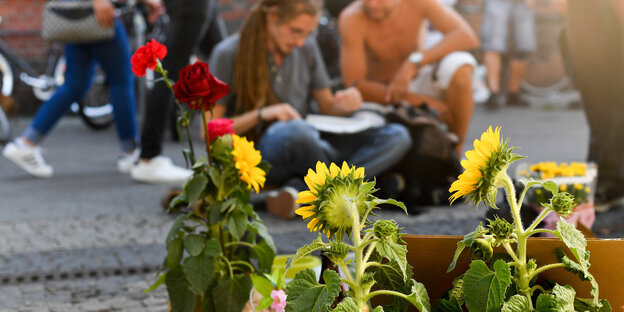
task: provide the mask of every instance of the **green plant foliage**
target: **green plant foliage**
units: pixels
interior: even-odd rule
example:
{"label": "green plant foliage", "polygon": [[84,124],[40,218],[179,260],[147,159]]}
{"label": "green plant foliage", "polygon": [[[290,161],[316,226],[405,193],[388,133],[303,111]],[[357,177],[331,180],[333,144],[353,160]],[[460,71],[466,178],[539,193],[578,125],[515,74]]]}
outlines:
{"label": "green plant foliage", "polygon": [[340,277],[335,271],[329,270],[324,271],[323,276],[326,284],[318,284],[315,272],[309,269],[305,269],[297,273],[295,277],[287,286],[287,301],[286,312],[324,312],[329,311],[331,306],[341,289],[341,282]]}
{"label": "green plant foliage", "polygon": [[500,311],[507,288],[511,283],[511,274],[509,265],[504,260],[497,260],[494,264],[494,271],[490,270],[483,261],[478,260],[471,262],[470,269],[464,274],[464,289],[466,305],[471,312],[485,312]]}

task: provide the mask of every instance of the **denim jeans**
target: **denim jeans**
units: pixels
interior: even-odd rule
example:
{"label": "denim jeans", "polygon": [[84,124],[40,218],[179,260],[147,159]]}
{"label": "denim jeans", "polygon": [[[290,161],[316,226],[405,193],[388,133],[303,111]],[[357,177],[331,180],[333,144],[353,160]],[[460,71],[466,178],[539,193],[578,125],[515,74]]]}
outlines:
{"label": "denim jeans", "polygon": [[285,122],[277,122],[271,125],[259,140],[257,147],[261,152],[264,160],[270,163],[272,167],[267,176],[267,185],[283,185],[294,178],[303,179],[309,168],[314,168],[317,161],[321,161],[327,164],[333,162],[340,166],[344,160],[351,166],[364,167],[366,176],[370,179],[379,175],[397,163],[407,152],[411,146],[411,138],[406,128],[398,124],[391,124],[357,133],[351,134],[333,134],[321,133],[303,120],[293,120]]}
{"label": "denim jeans", "polygon": [[60,118],[66,113],[73,102],[77,102],[84,97],[92,83],[97,62],[105,73],[109,85],[111,102],[113,106],[115,123],[122,150],[127,151],[133,150],[137,146],[138,140],[136,116],[136,105],[134,89],[134,77],[131,71],[130,54],[127,35],[120,21],[116,19],[115,28],[115,35],[113,39],[86,44],[68,44],[65,48],[66,68],[64,84],[58,89],[48,101],[44,102],[37,112],[32,123],[25,131],[23,135],[29,140],[38,144],[49,132]]}

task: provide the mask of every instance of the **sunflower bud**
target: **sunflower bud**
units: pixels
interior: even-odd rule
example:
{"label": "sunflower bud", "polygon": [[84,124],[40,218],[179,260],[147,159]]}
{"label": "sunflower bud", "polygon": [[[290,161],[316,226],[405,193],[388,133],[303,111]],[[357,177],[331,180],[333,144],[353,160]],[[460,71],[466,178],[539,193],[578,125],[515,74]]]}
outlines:
{"label": "sunflower bud", "polygon": [[367,272],[363,274],[360,284],[362,287],[362,289],[370,289],[375,283],[374,277],[372,273],[368,272]]}
{"label": "sunflower bud", "polygon": [[331,242],[329,249],[325,251],[325,255],[334,263],[342,263],[346,258],[348,254],[349,249],[347,244],[340,242]]}
{"label": "sunflower bud", "polygon": [[392,220],[379,220],[375,222],[373,229],[375,237],[379,239],[386,240],[394,240],[399,230],[397,224]]}
{"label": "sunflower bud", "polygon": [[477,238],[472,246],[472,257],[475,259],[480,259],[485,261],[489,261],[493,255],[493,249],[490,241],[486,238]]}
{"label": "sunflower bud", "polygon": [[576,205],[574,196],[572,194],[565,192],[560,192],[551,198],[550,204],[553,210],[558,214],[564,217],[569,216],[572,212],[572,210]]}
{"label": "sunflower bud", "polygon": [[513,231],[513,225],[504,219],[502,219],[497,216],[496,215],[494,220],[488,220],[489,222],[488,226],[489,232],[493,235],[495,239],[499,241],[504,240],[510,237]]}

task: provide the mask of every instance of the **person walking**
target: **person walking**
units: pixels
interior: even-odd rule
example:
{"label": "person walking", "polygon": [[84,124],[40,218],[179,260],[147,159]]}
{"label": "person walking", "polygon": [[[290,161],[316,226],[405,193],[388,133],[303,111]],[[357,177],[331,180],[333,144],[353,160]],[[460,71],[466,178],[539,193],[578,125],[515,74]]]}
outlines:
{"label": "person walking", "polygon": [[[163,68],[167,69],[169,77],[176,80],[181,69],[188,64],[192,53],[198,48],[203,57],[208,57],[214,47],[226,36],[224,28],[219,19],[216,0],[164,0],[164,5],[170,20],[166,33],[165,46],[169,47],[167,56],[162,60]],[[147,98],[141,134],[141,149],[139,162],[131,169],[131,177],[136,181],[146,183],[157,183],[181,185],[186,179],[192,175],[192,171],[174,164],[170,159],[162,154],[162,144],[168,117],[172,115],[174,107],[173,96],[165,84],[156,84]]]}
{"label": "person walking", "polygon": [[[528,58],[537,48],[534,5],[536,0],[485,0],[482,28],[482,36],[484,55],[484,62],[487,69],[486,80],[491,93],[485,105],[489,109],[495,109],[500,107],[502,89],[501,84],[502,60],[502,54],[507,52],[508,40],[508,35],[511,34],[513,39],[513,52],[510,52],[510,72],[507,91],[507,103],[512,106],[526,106],[527,104],[519,95],[520,87],[528,62]],[[512,28],[509,27],[510,21]]]}
{"label": "person walking", "polygon": [[49,133],[57,122],[68,110],[73,102],[79,101],[87,92],[93,80],[96,64],[100,65],[107,77],[109,83],[111,102],[113,106],[115,124],[121,147],[122,153],[117,162],[118,171],[128,174],[138,156],[137,150],[138,140],[135,106],[134,80],[130,65],[130,54],[127,35],[120,20],[115,17],[113,4],[107,0],[92,0],[95,16],[98,23],[105,27],[114,27],[115,33],[114,38],[95,42],[80,44],[67,44],[65,48],[66,68],[64,84],[57,90],[50,99],[42,104],[28,128],[16,139],[7,145],[2,152],[3,156],[11,161],[28,173],[37,177],[44,178],[53,177],[53,167],[45,162],[41,154],[40,144]]}

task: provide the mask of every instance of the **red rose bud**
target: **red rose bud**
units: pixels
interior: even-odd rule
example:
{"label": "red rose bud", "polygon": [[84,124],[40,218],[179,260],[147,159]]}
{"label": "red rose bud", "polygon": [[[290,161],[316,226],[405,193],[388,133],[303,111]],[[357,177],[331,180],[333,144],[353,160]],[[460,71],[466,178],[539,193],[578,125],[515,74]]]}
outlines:
{"label": "red rose bud", "polygon": [[134,72],[136,76],[141,77],[145,75],[147,67],[152,70],[156,67],[157,63],[157,59],[162,59],[166,56],[167,52],[167,48],[163,45],[156,41],[157,40],[152,39],[152,41],[141,47],[135,52],[131,58],[132,71]]}
{"label": "red rose bud", "polygon": [[210,110],[218,100],[225,96],[229,91],[229,86],[215,77],[210,73],[208,64],[201,62],[196,62],[195,64],[189,65],[181,70],[179,80],[174,84],[173,89],[176,99],[182,103],[186,103],[192,110],[200,110],[203,106],[205,110]]}
{"label": "red rose bud", "polygon": [[226,134],[233,134],[235,133],[232,126],[234,121],[224,118],[220,119],[215,119],[209,122],[206,126],[207,132],[209,137],[209,141],[212,142],[216,138],[222,136]]}

